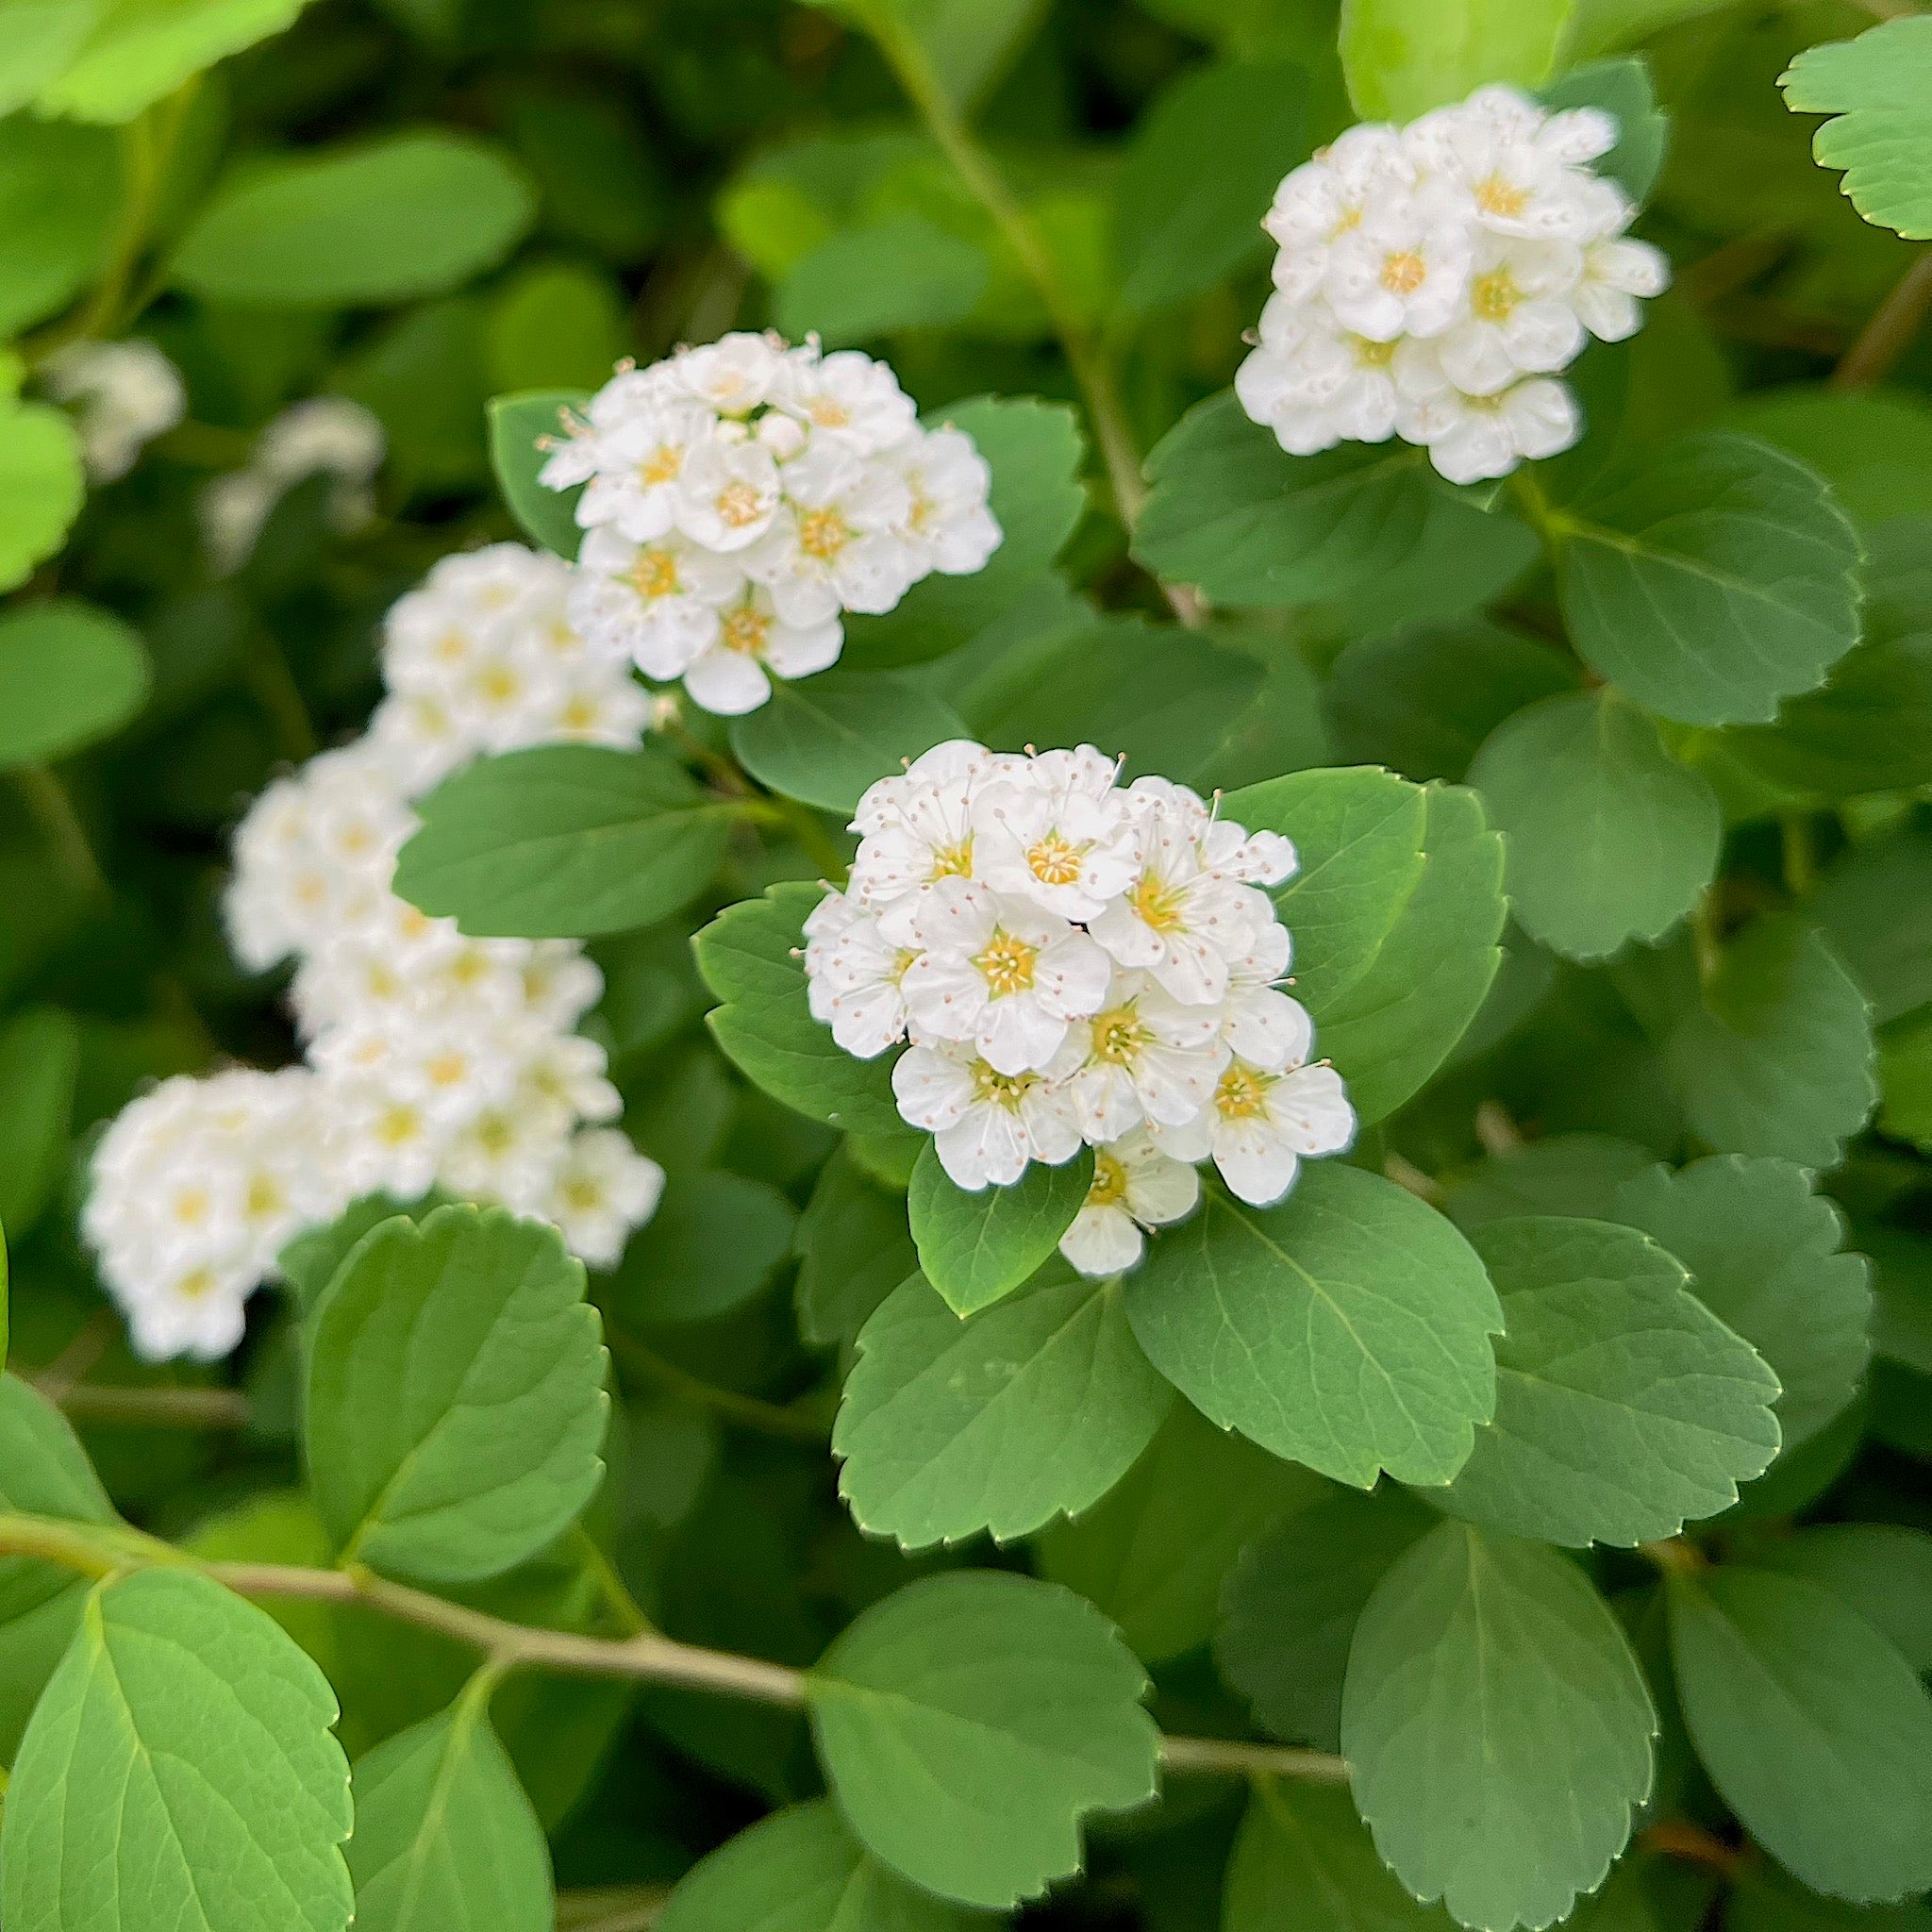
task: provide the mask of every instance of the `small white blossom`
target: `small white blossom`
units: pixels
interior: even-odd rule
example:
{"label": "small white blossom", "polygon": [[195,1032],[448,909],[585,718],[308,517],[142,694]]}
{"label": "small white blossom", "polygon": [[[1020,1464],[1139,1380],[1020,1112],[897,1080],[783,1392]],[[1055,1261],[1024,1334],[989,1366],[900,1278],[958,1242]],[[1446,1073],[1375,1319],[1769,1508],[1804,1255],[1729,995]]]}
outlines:
{"label": "small white blossom", "polygon": [[1393,435],[1426,447],[1437,469],[1452,482],[1481,481],[1569,446],[1583,431],[1574,396],[1553,378],[1572,364],[1591,335],[1620,341],[1641,325],[1640,301],[1662,291],[1669,273],[1658,252],[1624,237],[1636,211],[1620,187],[1592,167],[1617,142],[1615,121],[1594,108],[1550,112],[1517,90],[1496,85],[1403,127],[1357,125],[1281,182],[1264,226],[1280,247],[1255,345],[1234,384],[1242,408],[1292,455],[1307,456],[1346,441],[1380,442]]}
{"label": "small white blossom", "polygon": [[48,358],[40,371],[42,385],[56,401],[76,405],[84,460],[91,477],[98,484],[117,480],[132,469],[145,444],[177,425],[185,416],[187,396],[179,371],[153,342],[136,339],[114,342],[78,341],[66,344]]}
{"label": "small white blossom", "polygon": [[1191,1212],[1199,1200],[1200,1183],[1197,1169],[1162,1152],[1144,1129],[1095,1149],[1094,1175],[1086,1200],[1059,1244],[1059,1253],[1082,1274],[1095,1278],[1118,1274],[1138,1264],[1145,1252],[1145,1230],[1177,1222]]}
{"label": "small white blossom", "polygon": [[941,1041],[910,1047],[893,1065],[892,1083],[902,1114],[910,1124],[933,1132],[941,1163],[957,1187],[972,1191],[1016,1182],[1031,1160],[1058,1166],[1074,1156],[1082,1140],[1065,1087],[1038,1073],[1000,1074],[964,1042]]}

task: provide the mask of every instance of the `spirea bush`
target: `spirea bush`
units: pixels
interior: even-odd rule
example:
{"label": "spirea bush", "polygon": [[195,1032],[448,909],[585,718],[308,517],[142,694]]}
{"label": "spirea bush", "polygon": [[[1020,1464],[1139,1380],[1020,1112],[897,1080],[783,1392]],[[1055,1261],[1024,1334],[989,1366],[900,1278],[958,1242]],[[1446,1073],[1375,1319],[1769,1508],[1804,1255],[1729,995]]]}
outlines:
{"label": "spirea bush", "polygon": [[1913,1932],[1932,1877],[1932,19],[1905,5],[1674,0],[0,0],[0,1927],[14,1932]]}

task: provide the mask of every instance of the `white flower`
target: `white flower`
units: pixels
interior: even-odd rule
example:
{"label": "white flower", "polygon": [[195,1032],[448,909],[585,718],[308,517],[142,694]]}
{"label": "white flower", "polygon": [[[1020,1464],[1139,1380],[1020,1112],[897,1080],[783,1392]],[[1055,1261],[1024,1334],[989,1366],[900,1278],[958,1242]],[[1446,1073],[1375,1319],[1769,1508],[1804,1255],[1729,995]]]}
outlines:
{"label": "white flower", "polygon": [[569,603],[571,621],[594,644],[627,655],[648,675],[666,681],[675,678],[717,640],[723,608],[741,591],[745,576],[735,560],[716,555],[675,532],[645,544],[634,544],[608,526],[588,532],[579,556],[579,574]]}
{"label": "white flower", "polygon": [[772,394],[774,404],[808,426],[811,436],[847,442],[864,456],[890,449],[916,428],[916,410],[889,366],[857,351],[845,350],[821,356],[812,345],[786,355]]}
{"label": "white flower", "polygon": [[1177,1222],[1192,1211],[1200,1197],[1197,1169],[1165,1155],[1143,1129],[1095,1149],[1094,1176],[1085,1202],[1059,1244],[1059,1252],[1082,1274],[1095,1278],[1117,1274],[1138,1264],[1145,1252],[1143,1229]]}
{"label": "white flower", "polygon": [[1649,244],[1624,238],[1613,238],[1592,243],[1585,250],[1581,276],[1568,297],[1584,325],[1601,341],[1622,341],[1635,333],[1641,324],[1641,299],[1657,297],[1670,284],[1668,258]]}
{"label": "white flower", "polygon": [[539,1212],[557,1224],[573,1252],[591,1267],[610,1268],[620,1259],[632,1230],[650,1219],[662,1194],[665,1179],[662,1168],[637,1151],[622,1130],[595,1127],[575,1133],[553,1179],[550,1194]]}
{"label": "white flower", "polygon": [[786,499],[761,540],[741,554],[745,573],[768,588],[780,613],[795,625],[822,624],[841,609],[879,614],[893,608],[915,576],[917,567],[898,536],[910,514],[911,497],[906,478],[895,470],[861,460],[846,450],[829,444],[813,446],[784,468]]}
{"label": "white flower", "polygon": [[1292,1187],[1301,1158],[1342,1152],[1352,1143],[1357,1123],[1339,1074],[1324,1064],[1270,1072],[1235,1059],[1222,1073],[1209,1106],[1188,1126],[1174,1128],[1156,1124],[1149,1129],[1159,1147],[1176,1158],[1192,1160],[1210,1156],[1231,1191],[1250,1205],[1269,1206],[1284,1197]]}
{"label": "white flower", "polygon": [[814,1018],[830,1026],[838,1045],[860,1058],[873,1059],[906,1036],[907,1008],[901,981],[917,952],[886,941],[875,919],[841,893],[830,891],[804,923],[809,1004]]}
{"label": "white flower", "polygon": [[694,447],[684,464],[674,504],[678,528],[693,541],[712,552],[732,553],[752,545],[770,528],[781,498],[778,466],[770,451],[755,440],[732,442],[714,438]]}
{"label": "white flower", "polygon": [[1014,1183],[1033,1159],[1058,1166],[1073,1157],[1082,1141],[1065,1089],[1036,1073],[1002,1074],[961,1041],[941,1041],[910,1047],[892,1067],[892,1084],[903,1115],[910,1124],[933,1132],[941,1166],[957,1186],[970,1191]]}
{"label": "white flower", "polygon": [[154,343],[139,339],[114,342],[76,341],[65,345],[46,359],[40,372],[42,386],[57,401],[77,404],[84,461],[94,482],[114,481],[130,471],[145,444],[181,423],[186,410],[186,390],[177,369]]}
{"label": "white flower", "polygon": [[738,598],[722,610],[716,638],[684,669],[684,688],[697,706],[715,714],[739,715],[759,708],[770,698],[773,678],[801,678],[826,668],[840,657],[843,631],[836,617],[808,626],[788,624],[779,617],[769,591],[749,585]]}
{"label": "white flower", "polygon": [[977,874],[1000,891],[1030,898],[1045,911],[1076,921],[1098,918],[1107,902],[1128,888],[1139,867],[1138,840],[1125,797],[1115,788],[1119,766],[1089,745],[1074,751],[1050,751],[1035,757],[1025,772],[993,779],[979,790],[970,810]]}
{"label": "white flower", "polygon": [[575,511],[576,523],[585,529],[609,524],[634,542],[650,542],[675,527],[687,465],[695,450],[710,444],[715,418],[695,401],[684,401],[621,417],[609,430],[580,435],[560,447],[539,473],[540,483],[559,489],[589,478]]}
{"label": "white flower", "polygon": [[1545,374],[1567,367],[1584,346],[1584,328],[1570,299],[1584,271],[1582,253],[1574,243],[1529,242],[1490,237],[1478,251],[1470,281],[1468,313],[1434,345],[1442,375],[1469,395],[1492,395],[1524,374]]}
{"label": "white flower", "polygon": [[1223,1008],[1213,1005],[1183,1006],[1142,974],[1122,974],[1110,985],[1104,1006],[1078,1029],[1082,1055],[1067,1080],[1085,1137],[1095,1143],[1113,1141],[1148,1119],[1180,1126],[1194,1118],[1208,1103],[1230,1054]]}
{"label": "white flower", "polygon": [[1084,931],[1024,900],[998,894],[983,885],[955,878],[941,883],[925,897],[914,921],[914,935],[921,951],[901,975],[900,986],[912,1028],[921,1039],[972,1041],[995,1073],[1010,1075],[1047,1068],[1067,1038],[1069,1021],[1096,1011],[1106,995],[1111,971],[1106,955]]}
{"label": "white flower", "polygon": [[1403,335],[1426,338],[1441,333],[1452,324],[1465,301],[1471,274],[1472,238],[1466,226],[1424,204],[1413,202],[1372,211],[1359,225],[1332,244],[1323,286],[1335,317],[1343,327],[1377,341],[1391,341]]}
{"label": "white flower", "polygon": [[1280,184],[1262,226],[1280,246],[1273,273],[1276,287],[1298,300],[1312,294],[1323,285],[1335,245],[1358,229],[1372,208],[1392,204],[1414,189],[1414,173],[1394,129],[1377,124],[1349,128],[1315,158],[1292,171]]}
{"label": "white flower", "polygon": [[1301,1064],[1307,1057],[1312,1042],[1312,1022],[1305,1008],[1277,989],[1290,964],[1291,938],[1286,928],[1275,923],[1259,926],[1253,950],[1230,962],[1229,991],[1222,1014],[1222,1034],[1232,1053],[1251,1064],[1273,1072]]}
{"label": "white flower", "polygon": [[334,480],[325,505],[331,525],[341,532],[352,532],[369,522],[375,509],[371,483],[386,454],[386,434],[379,420],[364,407],[341,396],[315,396],[292,405],[263,427],[247,468],[209,480],[199,500],[206,539],[218,575],[231,572],[246,560],[264,524],[283,493],[312,475],[328,475]]}
{"label": "white flower", "polygon": [[983,570],[1003,539],[1001,530],[988,505],[992,473],[968,435],[948,425],[925,434],[915,430],[885,453],[883,459],[903,479],[908,499],[899,538],[910,556],[914,578],[935,572],[958,575]]}
{"label": "white flower", "polygon": [[728,334],[714,343],[680,351],[672,362],[672,373],[682,389],[696,400],[726,416],[742,417],[766,401],[779,381],[783,365],[782,350],[775,337],[747,331]]}
{"label": "white flower", "polygon": [[1547,458],[1572,446],[1582,434],[1582,420],[1574,396],[1565,384],[1547,378],[1526,378],[1491,396],[1472,396],[1445,383],[1435,394],[1407,407],[1403,429],[1407,440],[1427,445],[1434,467],[1450,482],[1465,484],[1507,475],[1523,458]]}

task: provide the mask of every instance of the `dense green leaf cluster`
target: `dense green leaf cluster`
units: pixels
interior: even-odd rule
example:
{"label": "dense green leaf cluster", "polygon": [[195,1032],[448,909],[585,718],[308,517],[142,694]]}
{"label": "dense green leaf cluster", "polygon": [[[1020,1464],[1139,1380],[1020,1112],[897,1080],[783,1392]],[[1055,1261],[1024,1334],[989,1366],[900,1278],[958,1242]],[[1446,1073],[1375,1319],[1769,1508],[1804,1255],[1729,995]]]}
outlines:
{"label": "dense green leaf cluster", "polygon": [[[1112,1932],[1914,1931],[1932,1875],[1932,19],[1829,0],[0,0],[0,1920],[9,1932]],[[234,965],[217,914],[227,831],[270,777],[363,726],[382,611],[442,555],[511,537],[573,557],[575,497],[537,481],[549,446],[619,361],[764,325],[889,357],[927,424],[966,430],[989,463],[1003,544],[978,575],[927,576],[889,614],[850,618],[840,664],[729,722],[660,696],[642,749],[558,744],[475,761],[423,799],[395,890],[471,936],[582,941],[604,984],[586,1024],[666,1192],[613,1269],[587,1273],[549,1224],[461,1201],[368,1199],[292,1241],[232,1361],[152,1365],[130,1354],[80,1231],[101,1127],[157,1078],[294,1057],[279,980]],[[968,1193],[898,1112],[891,1052],[859,1061],[812,1015],[801,948],[866,787],[957,737],[1006,750],[1091,743],[1293,842],[1291,978],[1362,1130],[1264,1208],[1218,1182],[1121,1276],[1084,1277],[1058,1253],[1098,1173],[1092,1155]],[[1678,276],[1637,335],[1577,362],[1584,440],[1491,487],[1452,489],[1405,442],[1286,456],[1230,389],[1269,283],[1260,218],[1280,177],[1357,118],[1408,118],[1498,80],[1618,117],[1610,175]],[[289,489],[237,567],[208,547],[205,504],[287,406],[325,394],[373,411],[388,445],[369,520],[352,528],[322,475]],[[186,413],[109,479],[85,401],[58,396],[63,351],[138,336],[182,374]]]}

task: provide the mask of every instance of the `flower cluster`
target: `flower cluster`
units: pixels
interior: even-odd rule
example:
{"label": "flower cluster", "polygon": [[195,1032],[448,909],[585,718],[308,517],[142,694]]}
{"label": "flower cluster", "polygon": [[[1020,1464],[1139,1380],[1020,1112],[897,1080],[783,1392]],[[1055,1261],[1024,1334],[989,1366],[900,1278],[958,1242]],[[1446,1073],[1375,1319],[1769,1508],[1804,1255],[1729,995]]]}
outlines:
{"label": "flower cluster", "polygon": [[1307,1010],[1277,988],[1289,966],[1290,939],[1263,888],[1289,878],[1297,864],[1289,840],[1225,821],[1188,789],[1150,776],[1122,788],[1117,764],[1091,747],[1013,756],[959,741],[939,746],[864,794],[852,828],[862,835],[846,891],[829,892],[805,924],[811,1009],[847,1051],[868,1059],[908,1039],[891,1079],[903,1118],[933,1134],[947,1175],[967,1191],[1017,1182],[1030,1161],[1063,1164],[1086,1142],[1096,1149],[1095,1181],[1061,1249],[1083,1273],[1115,1274],[1141,1256],[1143,1229],[1183,1217],[1199,1197],[1194,1163],[1211,1158],[1233,1192],[1257,1206],[1279,1200],[1292,1185],[1300,1158],[1346,1148],[1356,1125],[1341,1079],[1327,1064],[1308,1064],[1313,1030]]}
{"label": "flower cluster", "polygon": [[237,957],[257,971],[295,960],[291,997],[308,1064],[271,1074],[246,1070],[167,1081],[123,1111],[97,1151],[84,1226],[143,1354],[219,1356],[241,1339],[243,1305],[291,1236],[371,1191],[408,1201],[437,1188],[553,1221],[584,1260],[608,1266],[658,1200],[663,1174],[608,1123],[621,1108],[601,1047],[574,1029],[602,991],[601,974],[575,942],[469,938],[395,897],[390,884],[397,853],[416,825],[409,801],[476,754],[563,740],[636,743],[651,703],[625,671],[589,651],[564,620],[570,566],[512,543],[445,558],[388,613],[382,659],[389,692],[360,741],[322,754],[263,792],[239,828],[225,917]]}
{"label": "flower cluster", "polygon": [[803,678],[834,663],[842,648],[841,612],[884,613],[927,574],[968,575],[982,568],[1002,539],[988,502],[991,475],[969,436],[951,426],[925,431],[889,366],[855,350],[823,354],[815,341],[792,348],[772,335],[741,332],[617,375],[598,391],[539,474],[553,490],[585,485],[575,514],[584,531],[572,619],[590,641],[631,659],[652,679],[677,680],[703,709],[736,716],[768,701],[772,678]]}
{"label": "flower cluster", "polygon": [[1393,435],[1427,447],[1437,470],[1458,484],[1503,475],[1524,459],[1551,456],[1575,442],[1582,427],[1574,396],[1556,376],[1579,356],[1590,336],[1621,341],[1641,326],[1640,298],[1657,295],[1669,280],[1664,257],[1625,234],[1636,211],[1624,192],[1590,167],[1617,142],[1615,120],[1592,108],[1550,112],[1512,88],[1493,85],[1404,126],[1357,125],[1281,183],[1263,225],[1280,246],[1257,344],[1236,377],[1242,407],[1291,454],[1309,454],[1349,440],[1378,443]]}
{"label": "flower cluster", "polygon": [[216,574],[230,575],[246,561],[281,496],[312,475],[331,478],[326,507],[329,522],[338,531],[350,532],[367,524],[375,511],[372,482],[386,455],[387,443],[381,422],[362,405],[340,396],[317,396],[296,403],[273,419],[261,431],[247,467],[214,477],[204,488],[198,504],[205,538]]}
{"label": "flower cluster", "polygon": [[91,479],[98,484],[115,481],[130,472],[146,443],[178,425],[186,412],[186,391],[179,371],[158,347],[143,339],[114,341],[79,341],[65,345],[47,358],[40,373],[42,385],[55,400],[75,406],[85,463]]}

